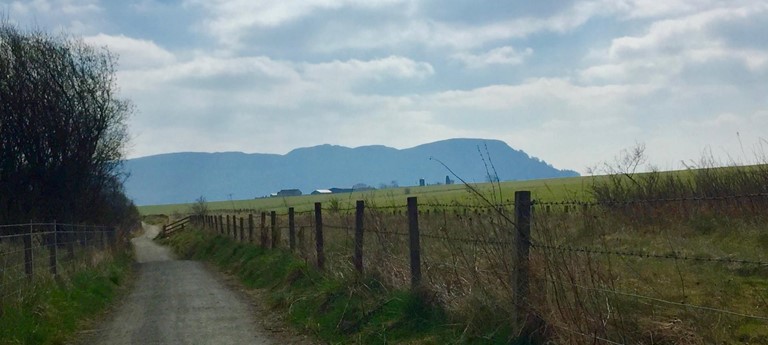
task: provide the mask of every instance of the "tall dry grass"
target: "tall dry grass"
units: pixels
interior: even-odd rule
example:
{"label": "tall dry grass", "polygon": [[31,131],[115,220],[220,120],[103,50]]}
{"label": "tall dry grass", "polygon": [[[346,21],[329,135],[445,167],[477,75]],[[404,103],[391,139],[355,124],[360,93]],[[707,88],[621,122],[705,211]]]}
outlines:
{"label": "tall dry grass", "polygon": [[[532,215],[530,295],[526,296],[529,319],[526,330],[515,327],[513,282],[515,278],[514,207],[495,193],[475,198],[475,203],[440,203],[436,200],[420,200],[419,216],[423,282],[428,299],[445,307],[454,323],[463,325],[467,335],[508,334],[510,340],[526,332],[534,343],[577,344],[649,344],[768,343],[768,237],[767,224],[768,196],[764,194],[768,167],[761,165],[738,168],[708,168],[676,173],[658,173],[608,176],[594,181],[594,202],[534,202]],[[410,285],[408,230],[405,201],[393,199],[385,205],[367,204],[365,214],[364,273],[391,289],[408,289]],[[356,275],[352,261],[354,250],[354,211],[331,203],[323,209],[326,272],[342,278]],[[314,214],[307,212],[296,214],[297,246],[294,252],[309,263],[316,263]],[[283,212],[276,221],[281,233],[280,248],[288,248],[287,217]],[[256,215],[255,240],[258,244],[259,220]]]}

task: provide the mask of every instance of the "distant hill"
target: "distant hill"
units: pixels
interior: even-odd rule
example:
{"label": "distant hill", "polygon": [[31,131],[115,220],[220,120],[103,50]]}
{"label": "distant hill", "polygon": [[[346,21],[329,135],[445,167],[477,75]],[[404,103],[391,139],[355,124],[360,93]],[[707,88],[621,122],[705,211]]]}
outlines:
{"label": "distant hill", "polygon": [[299,189],[306,195],[317,189],[348,188],[361,183],[377,188],[383,184],[392,185],[394,181],[401,186],[416,186],[424,178],[428,184],[445,183],[445,177],[452,174],[430,156],[441,161],[467,182],[486,182],[489,178],[477,147],[485,154],[486,146],[500,181],[579,176],[575,171],[555,169],[545,162],[513,148],[499,140],[465,139],[451,139],[400,150],[383,146],[367,146],[355,148],[327,145],[296,149],[285,155],[267,154],[249,154],[237,152],[209,153],[169,153],[127,160],[125,166],[130,175],[126,183],[126,193],[139,205],[147,205],[192,202],[202,195],[210,201],[233,199],[244,199],[265,196],[283,189]]}

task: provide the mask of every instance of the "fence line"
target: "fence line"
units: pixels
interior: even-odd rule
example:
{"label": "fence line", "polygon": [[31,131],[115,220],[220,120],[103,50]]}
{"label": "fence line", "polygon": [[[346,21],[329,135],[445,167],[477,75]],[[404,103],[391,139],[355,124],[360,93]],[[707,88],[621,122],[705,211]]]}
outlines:
{"label": "fence line", "polygon": [[537,249],[564,252],[568,252],[583,253],[597,255],[606,255],[643,258],[665,259],[669,259],[689,261],[699,261],[708,262],[727,263],[744,264],[762,266],[768,266],[768,262],[729,258],[715,258],[701,257],[681,255],[676,252],[669,254],[661,254],[640,252],[620,251],[583,247],[559,246],[552,246],[532,243],[532,246]]}
{"label": "fence line", "polygon": [[723,309],[671,301],[659,298],[632,293],[622,291],[600,288],[584,286],[579,284],[565,281],[558,281],[550,280],[550,281],[573,286],[581,289],[600,292],[610,294],[618,295],[657,302],[683,308],[690,308],[730,315],[762,321],[768,321],[768,316],[762,316],[746,314]]}
{"label": "fence line", "polygon": [[748,194],[727,195],[719,196],[704,196],[700,197],[694,196],[687,197],[669,198],[644,199],[630,200],[600,201],[584,201],[572,200],[548,202],[544,201],[539,201],[535,202],[535,205],[559,205],[582,206],[604,206],[627,205],[654,203],[687,202],[718,201],[722,201],[743,199],[764,198],[768,197],[768,193],[752,193]]}
{"label": "fence line", "polygon": [[113,248],[118,242],[118,231],[113,227],[77,224],[55,223],[28,223],[22,224],[0,225],[0,229],[7,234],[0,235],[0,313],[8,305],[15,303],[38,281],[55,278],[73,269],[73,263],[78,262],[86,266],[91,264],[92,258],[87,258],[92,252]]}
{"label": "fence line", "polygon": [[[454,263],[472,267],[473,273],[506,274],[511,270],[510,279],[503,285],[512,290],[509,294],[515,298],[512,305],[517,312],[516,329],[524,328],[527,316],[533,313],[530,271],[531,253],[538,257],[544,253],[572,253],[609,257],[614,256],[664,260],[703,262],[768,267],[768,261],[730,257],[703,257],[684,254],[675,250],[667,254],[641,251],[621,250],[583,246],[549,244],[545,240],[533,240],[531,235],[532,219],[547,213],[538,213],[540,206],[578,206],[586,207],[681,202],[697,204],[704,202],[726,202],[737,199],[750,199],[763,198],[768,202],[768,193],[712,197],[672,198],[615,203],[570,201],[558,202],[542,202],[530,199],[530,192],[517,192],[514,203],[505,202],[495,205],[438,204],[434,203],[419,204],[416,197],[409,197],[407,206],[370,206],[359,200],[354,208],[327,207],[315,202],[314,211],[297,212],[292,208],[285,214],[300,220],[289,219],[289,226],[275,227],[276,212],[271,212],[270,233],[265,222],[266,212],[261,212],[261,245],[266,248],[271,237],[271,248],[285,247],[304,253],[314,240],[314,250],[306,253],[314,258],[314,263],[318,268],[329,271],[327,259],[350,258],[351,269],[362,274],[368,265],[363,260],[370,245],[384,251],[379,254],[402,261],[409,271],[403,278],[410,278],[411,287],[415,289],[423,285],[422,266],[428,265],[429,270],[451,269],[455,272],[462,268]],[[576,288],[640,299],[652,302],[765,321],[767,317],[700,305],[682,303],[640,294],[591,287],[573,282],[565,282]],[[462,249],[446,246],[454,265],[445,262],[430,264],[434,259],[423,258],[421,239],[465,244],[480,248],[491,248],[481,252],[466,252]],[[470,227],[487,227],[503,231],[484,238],[479,233],[465,232],[458,234],[441,233],[440,219],[459,221]],[[230,224],[230,216],[222,225],[222,215],[196,221],[223,235]],[[420,211],[419,207],[428,208],[463,208],[465,216],[470,211],[486,210],[477,218],[447,216],[451,213],[432,210]],[[340,230],[348,235],[344,243],[326,242],[326,237],[333,237]],[[381,236],[395,236],[404,246],[393,245],[382,241]],[[338,245],[344,248],[344,255],[326,253],[328,246]],[[407,219],[407,226],[388,226],[388,221]],[[426,219],[426,231],[420,230],[419,217],[435,215]],[[479,259],[478,255],[498,255],[493,263],[485,259]],[[450,293],[455,289],[450,282],[438,287]],[[289,244],[279,238],[286,228],[289,232]],[[613,344],[618,343],[593,335],[579,334]],[[236,233],[227,230],[226,235],[238,240]],[[561,257],[544,255],[548,259],[566,260]],[[589,228],[589,217],[584,217],[585,228]],[[438,252],[443,249],[437,247],[429,249]],[[241,217],[241,233],[239,241],[243,242]],[[435,226],[434,222],[438,223],[436,232],[431,226]],[[489,268],[489,264],[502,265]],[[295,234],[296,225],[301,230]],[[254,242],[252,234],[248,241]],[[574,213],[582,209],[575,207]],[[556,228],[561,225],[547,225]],[[372,216],[373,223],[367,221]],[[354,241],[349,240],[354,233]],[[706,204],[710,210],[713,205]],[[404,208],[406,213],[398,211]]]}

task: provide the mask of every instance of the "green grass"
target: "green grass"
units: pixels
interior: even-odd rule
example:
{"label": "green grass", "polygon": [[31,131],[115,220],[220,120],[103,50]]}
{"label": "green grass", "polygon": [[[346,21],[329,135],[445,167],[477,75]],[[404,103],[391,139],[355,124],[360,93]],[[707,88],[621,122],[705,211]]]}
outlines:
{"label": "green grass", "polygon": [[[477,204],[479,201],[471,194],[463,184],[450,185],[429,186],[421,187],[404,187],[372,191],[327,195],[307,195],[295,197],[279,197],[243,200],[208,202],[208,206],[211,211],[251,210],[270,211],[275,210],[284,212],[288,207],[293,207],[298,211],[311,210],[315,202],[338,202],[341,208],[352,208],[357,200],[363,200],[376,205],[405,205],[407,197],[414,196],[419,197],[421,203],[443,203],[456,202]],[[501,182],[501,193],[496,189],[496,198],[505,201],[514,199],[514,191],[523,190],[528,190],[532,192],[534,198],[541,200],[561,200],[584,199],[589,197],[587,191],[591,183],[591,177],[564,178]],[[156,215],[160,214],[171,215],[175,213],[188,213],[194,200],[190,200],[189,203],[179,204],[138,206],[141,215]],[[489,195],[493,194],[494,187],[491,183],[472,184],[484,194]]]}
{"label": "green grass", "polygon": [[[732,187],[763,167],[745,167],[635,175],[639,182],[661,176],[680,178],[682,188],[651,184],[648,202],[612,203],[589,206],[573,204],[567,212],[563,204],[539,205],[533,219],[531,263],[529,300],[534,313],[550,326],[544,337],[556,343],[583,343],[586,337],[573,329],[624,343],[685,344],[714,343],[768,343],[768,324],[763,319],[768,306],[768,265],[722,261],[726,258],[768,262],[768,237],[764,212],[767,200],[750,198],[663,201],[654,199],[692,197],[711,190],[738,195],[756,193],[762,189]],[[407,219],[400,208],[385,207],[405,205],[406,196],[419,196],[420,223],[423,273],[433,297],[414,295],[430,306],[429,331],[402,328],[405,335],[394,342],[434,343],[509,340],[513,292],[506,284],[512,280],[512,250],[506,245],[511,228],[504,218],[481,207],[428,207],[432,204],[482,205],[478,197],[461,186],[429,187],[378,191],[367,194],[320,196],[258,200],[266,204],[247,206],[239,215],[257,210],[277,210],[277,227],[286,230],[285,207],[292,206],[301,211],[309,209],[314,201],[324,202],[325,241],[327,274],[319,276],[302,262],[314,261],[311,213],[296,215],[299,240],[299,271],[279,272],[278,277],[294,274],[302,287],[306,276],[313,277],[306,290],[294,290],[272,280],[267,284],[275,304],[287,307],[295,316],[294,322],[332,342],[384,343],[399,334],[401,322],[386,318],[388,307],[408,298],[396,295],[408,284],[407,237],[390,234],[407,231]],[[501,183],[501,197],[487,184],[475,186],[484,196],[509,204],[515,190],[531,190],[536,201],[591,200],[594,185],[630,182],[629,176],[601,177]],[[351,232],[354,214],[336,209],[349,207],[357,199],[367,200],[365,248],[367,273],[377,276],[377,281],[351,277]],[[236,267],[249,260],[239,256],[239,249],[213,250],[223,267]],[[259,268],[253,268],[253,277],[270,276]],[[616,252],[652,254],[648,256],[620,254]],[[325,315],[336,315],[334,319],[324,320]],[[624,187],[635,188],[644,184],[631,184]],[[514,214],[508,204],[505,214]]]}
{"label": "green grass", "polygon": [[[288,309],[292,322],[330,342],[361,343],[407,342],[430,343],[506,342],[514,332],[510,328],[512,291],[499,284],[513,279],[507,265],[512,259],[512,249],[492,242],[478,247],[474,242],[442,241],[439,236],[496,241],[508,230],[489,213],[475,213],[459,216],[437,212],[420,216],[423,275],[430,295],[420,296],[408,293],[408,237],[383,235],[380,231],[407,229],[406,216],[373,210],[366,214],[365,269],[372,276],[356,278],[349,259],[352,252],[350,233],[329,228],[325,235],[326,273],[321,274],[305,263],[314,261],[312,231],[300,232],[296,256],[281,250],[270,251],[195,232],[181,233],[171,239],[183,256],[214,261],[223,268],[239,275],[251,286],[268,289],[273,305]],[[564,252],[533,248],[531,255],[532,307],[549,323],[568,329],[594,329],[608,339],[640,343],[677,344],[675,334],[688,334],[690,339],[709,339],[724,344],[765,342],[768,323],[717,311],[688,308],[685,304],[750,315],[765,316],[768,267],[743,264]],[[667,254],[675,252],[684,257],[707,258],[731,258],[768,262],[764,216],[739,213],[744,209],[730,202],[720,204],[716,213],[708,203],[681,209],[631,205],[627,208],[607,209],[600,207],[538,213],[533,225],[533,241],[548,246],[572,246],[598,250]],[[427,330],[409,328],[403,304],[411,298],[430,308],[421,322]],[[584,337],[552,327],[548,336],[557,343],[582,343]],[[349,212],[323,212],[325,224],[354,224]],[[296,220],[306,230],[309,216],[303,215]],[[603,318],[605,322],[596,325],[590,321]],[[278,224],[286,225],[285,218],[280,218]],[[288,247],[285,240],[278,246]],[[673,305],[656,300],[683,304]]]}
{"label": "green grass", "polygon": [[328,343],[388,344],[393,343],[424,344],[474,343],[481,344],[509,344],[513,333],[507,326],[489,325],[480,332],[466,332],[462,321],[451,317],[425,293],[387,288],[372,277],[350,276],[342,279],[323,274],[286,251],[263,249],[253,245],[238,243],[224,237],[193,230],[180,233],[164,241],[183,257],[212,262],[223,270],[238,276],[244,284],[252,288],[265,289],[271,306],[283,310],[292,324]]}
{"label": "green grass", "polygon": [[84,321],[97,316],[112,302],[131,275],[133,257],[126,251],[100,263],[97,267],[88,268],[74,274],[68,278],[37,283],[26,291],[22,300],[3,307],[0,314],[0,344],[65,344],[82,325]]}

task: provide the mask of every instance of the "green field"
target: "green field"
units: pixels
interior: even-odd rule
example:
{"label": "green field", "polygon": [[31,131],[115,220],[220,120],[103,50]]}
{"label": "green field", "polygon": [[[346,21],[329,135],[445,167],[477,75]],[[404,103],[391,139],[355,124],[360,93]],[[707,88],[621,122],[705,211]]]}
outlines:
{"label": "green field", "polygon": [[[289,207],[293,207],[298,211],[311,210],[315,202],[337,202],[340,208],[352,208],[357,200],[364,200],[369,204],[382,206],[397,205],[405,205],[407,197],[413,196],[418,197],[421,204],[434,203],[446,203],[457,202],[463,204],[475,204],[479,203],[477,196],[469,191],[467,186],[460,184],[450,185],[429,186],[421,187],[404,187],[372,191],[325,195],[309,195],[293,197],[278,197],[242,200],[208,202],[208,208],[212,211],[232,212],[234,210],[284,211]],[[569,200],[582,200],[589,197],[589,188],[594,177],[573,177],[569,178],[546,179],[502,182],[496,185],[490,183],[474,184],[470,185],[487,197],[496,196],[496,201],[506,202],[513,199],[515,191],[526,190],[531,191],[534,198],[538,200],[552,201]],[[181,204],[139,206],[139,210],[143,216],[162,214],[168,215],[189,213],[193,200],[189,203]],[[501,191],[497,190],[500,185]]]}
{"label": "green field", "polygon": [[[419,197],[420,266],[429,301],[446,311],[450,325],[462,325],[463,336],[512,339],[519,329],[509,328],[517,314],[513,302],[517,295],[510,283],[516,279],[513,257],[515,245],[512,201],[515,191],[528,190],[537,202],[530,232],[530,293],[524,297],[528,314],[540,319],[548,333],[544,337],[557,343],[708,344],[768,343],[768,299],[768,234],[766,224],[768,165],[710,169],[510,182],[491,184],[409,187],[360,193],[280,198],[208,203],[209,208],[219,214],[225,226],[208,230],[230,238],[239,231],[246,244],[257,243],[260,233],[266,247],[290,248],[287,207],[296,207],[295,227],[296,247],[289,251],[307,266],[317,261],[314,214],[310,211],[314,202],[323,202],[325,272],[329,278],[343,281],[356,276],[350,258],[353,252],[355,213],[349,211],[356,200],[366,200],[363,272],[389,291],[406,291],[409,285],[409,219],[403,208],[409,195]],[[271,232],[265,222],[256,222],[252,233],[243,225],[248,213],[277,210]],[[192,204],[143,207],[143,214],[189,213]],[[294,305],[308,296],[287,296],[286,305]],[[317,300],[335,301],[338,290]],[[365,302],[360,302],[360,310],[379,310]],[[359,293],[354,285],[345,294]],[[164,220],[166,216],[146,217]],[[329,332],[340,332],[338,325]]]}

